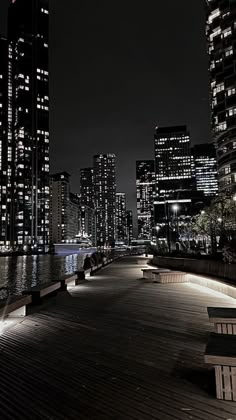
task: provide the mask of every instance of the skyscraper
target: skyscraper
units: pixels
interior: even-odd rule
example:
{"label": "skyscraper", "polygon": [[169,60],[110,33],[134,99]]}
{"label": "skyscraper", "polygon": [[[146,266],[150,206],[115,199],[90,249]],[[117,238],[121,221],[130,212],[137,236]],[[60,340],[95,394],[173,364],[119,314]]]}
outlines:
{"label": "skyscraper", "polygon": [[93,245],[96,246],[97,242],[96,237],[96,214],[95,209],[85,205],[81,205],[80,208],[80,225],[79,234],[83,237],[88,237]]}
{"label": "skyscraper", "polygon": [[93,168],[82,168],[80,171],[80,189],[81,205],[91,207],[89,208],[94,208],[95,203],[94,192],[94,172]]}
{"label": "skyscraper", "polygon": [[127,210],[126,213],[126,221],[127,239],[127,244],[130,245],[133,238],[133,214],[132,210]]}
{"label": "skyscraper", "polygon": [[143,160],[141,161],[136,161],[136,182],[137,204],[138,231],[138,237],[144,239],[152,239],[152,232],[154,224],[153,216],[154,214],[153,209],[155,194],[155,181],[154,160]]}
{"label": "skyscraper", "polygon": [[95,200],[97,216],[97,245],[110,245],[114,244],[115,238],[115,232],[116,188],[116,169],[115,160],[116,158],[114,154],[108,153],[110,154],[105,154],[95,155],[93,159],[94,177]]}
{"label": "skyscraper", "polygon": [[213,144],[201,144],[195,145],[192,149],[192,153],[194,161],[194,172],[196,183],[196,187],[197,191],[202,191],[206,197],[215,197],[218,193],[218,184],[217,169],[216,152],[215,148]]}
{"label": "skyscraper", "polygon": [[0,248],[11,245],[8,241],[10,240],[10,220],[11,198],[11,188],[12,166],[12,158],[10,149],[8,147],[8,41],[4,38],[0,38],[0,114]]}
{"label": "skyscraper", "polygon": [[54,174],[50,178],[50,244],[60,243],[69,240],[73,240],[79,232],[79,225],[80,211],[79,200],[78,196],[70,192],[70,175],[66,172],[63,172]]}
{"label": "skyscraper", "polygon": [[126,225],[126,194],[124,193],[117,192],[116,195],[116,241],[118,242],[122,241],[121,242],[125,241],[127,236]]}
{"label": "skyscraper", "polygon": [[192,177],[191,160],[190,137],[189,133],[187,130],[186,126],[176,126],[174,127],[156,127],[154,142],[155,152],[156,186],[156,194],[158,200],[174,200],[179,199],[184,195],[186,191],[188,192],[192,190]]}
{"label": "skyscraper", "polygon": [[156,127],[154,139],[155,158],[156,180],[155,218],[156,230],[156,234],[158,228],[158,236],[167,239],[169,251],[171,246],[170,242],[172,238],[176,242],[179,223],[182,224],[186,223],[187,218],[191,215],[193,194],[195,187],[192,171],[192,164],[190,144],[190,136],[186,126],[176,126],[172,127]]}
{"label": "skyscraper", "polygon": [[219,190],[222,191],[236,192],[236,68],[235,64],[236,42],[236,0],[207,0],[208,10],[207,27],[206,29],[208,41],[209,65],[211,94],[212,128],[213,140],[216,144],[217,148],[218,172],[219,176]]}
{"label": "skyscraper", "polygon": [[14,161],[14,215],[11,222],[15,228],[14,237],[14,243],[17,248],[34,248],[47,246],[49,233],[49,87],[48,78],[49,74],[48,63],[48,25],[49,15],[48,0],[15,0],[9,5],[8,26],[9,56],[9,107],[12,111],[12,132],[8,134],[12,142],[12,146],[9,153]]}

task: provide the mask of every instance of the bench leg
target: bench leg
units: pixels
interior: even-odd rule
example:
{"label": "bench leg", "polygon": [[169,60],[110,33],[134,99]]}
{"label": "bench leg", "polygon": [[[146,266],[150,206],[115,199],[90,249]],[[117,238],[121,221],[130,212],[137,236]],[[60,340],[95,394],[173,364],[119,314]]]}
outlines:
{"label": "bench leg", "polygon": [[18,317],[22,317],[26,316],[26,306],[22,306],[22,307],[8,314],[8,318],[14,317],[12,318]]}

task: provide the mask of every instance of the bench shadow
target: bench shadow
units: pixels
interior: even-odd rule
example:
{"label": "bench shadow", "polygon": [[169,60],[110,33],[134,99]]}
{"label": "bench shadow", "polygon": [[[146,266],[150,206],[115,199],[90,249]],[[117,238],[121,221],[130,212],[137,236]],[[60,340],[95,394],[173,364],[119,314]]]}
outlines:
{"label": "bench shadow", "polygon": [[183,362],[186,358],[186,351],[183,350],[180,354],[176,363],[172,371],[171,375],[185,381],[185,382],[190,383],[198,388],[206,394],[216,399],[215,375],[214,368],[206,368],[199,366],[200,367],[192,366],[194,367],[188,366],[183,366]]}
{"label": "bench shadow", "polygon": [[62,291],[54,292],[42,298],[41,303],[37,304],[31,304],[27,305],[27,316],[30,315],[40,312],[42,310],[44,310],[50,306],[50,308],[53,304],[57,304],[59,299],[68,299],[66,298],[72,299],[72,297],[70,293],[69,293],[67,289],[66,291]]}

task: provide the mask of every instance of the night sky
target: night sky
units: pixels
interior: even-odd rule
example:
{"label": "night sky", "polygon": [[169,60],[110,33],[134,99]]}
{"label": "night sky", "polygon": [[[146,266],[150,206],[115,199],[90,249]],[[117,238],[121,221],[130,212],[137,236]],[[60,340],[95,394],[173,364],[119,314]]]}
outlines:
{"label": "night sky", "polygon": [[[187,124],[190,129],[192,144],[210,141],[209,119],[207,58],[206,54],[204,0],[150,0],[144,3],[131,0],[115,2],[108,0],[92,0],[88,1],[74,0],[51,0],[50,92],[51,98],[51,172],[67,170],[72,176],[72,192],[79,192],[79,168],[92,165],[92,154],[112,152],[117,154],[117,177],[118,191],[128,192],[128,207],[135,208],[135,161],[139,159],[153,159],[153,134],[156,125],[179,125]],[[8,0],[1,0],[0,9],[0,33],[6,30],[6,13]]]}

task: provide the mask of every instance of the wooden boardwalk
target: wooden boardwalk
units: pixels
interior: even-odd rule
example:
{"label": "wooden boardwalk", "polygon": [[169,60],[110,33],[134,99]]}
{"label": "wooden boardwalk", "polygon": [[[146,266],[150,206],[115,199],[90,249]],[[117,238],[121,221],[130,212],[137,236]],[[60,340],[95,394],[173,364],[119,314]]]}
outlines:
{"label": "wooden boardwalk", "polygon": [[203,362],[203,356],[209,332],[213,331],[213,327],[208,321],[206,306],[235,306],[236,301],[230,298],[191,284],[160,284],[144,282],[141,278],[141,267],[135,264],[135,258],[128,257],[118,261],[101,271],[88,282],[72,289],[68,292],[62,292],[55,298],[50,299],[34,313],[0,336],[0,420],[79,420],[88,419],[191,420],[236,420],[236,403],[215,400],[214,374],[212,369],[205,366]]}

